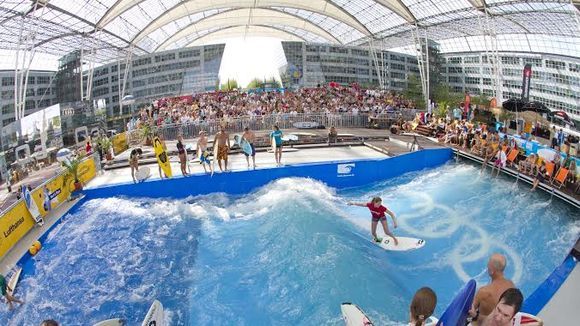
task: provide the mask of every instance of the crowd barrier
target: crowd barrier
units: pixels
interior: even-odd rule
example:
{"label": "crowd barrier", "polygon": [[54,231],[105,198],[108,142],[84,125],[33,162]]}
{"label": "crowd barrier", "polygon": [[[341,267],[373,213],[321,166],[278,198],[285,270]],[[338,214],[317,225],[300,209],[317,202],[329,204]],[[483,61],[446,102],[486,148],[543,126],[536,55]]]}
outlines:
{"label": "crowd barrier", "polygon": [[202,174],[159,180],[153,180],[135,184],[131,183],[108,186],[85,190],[86,199],[105,198],[120,196],[164,198],[182,198],[210,193],[219,192],[236,195],[247,193],[276,179],[290,177],[305,177],[319,180],[332,187],[341,188],[359,186],[398,176],[405,173],[438,166],[452,159],[453,151],[449,148],[423,150],[385,159],[344,161],[325,163],[311,163],[285,166],[284,168],[272,168],[247,171],[236,171],[228,173],[218,173],[211,176],[207,174]]}
{"label": "crowd barrier", "polygon": [[[35,226],[35,222],[27,208],[23,199],[16,202],[5,211],[0,218],[0,259],[23,237]],[[40,213],[43,218],[47,216],[49,211],[58,207],[70,197],[71,193],[74,189],[74,181],[72,177],[67,177],[66,171],[55,176],[39,186],[32,191],[32,197],[38,207]],[[96,155],[89,157],[80,163],[78,173],[79,180],[84,184],[93,179],[96,175],[99,165],[96,163],[98,159]],[[45,206],[46,193],[50,200],[50,208]]]}
{"label": "crowd barrier", "polygon": [[[261,116],[246,116],[235,118],[228,118],[217,120],[205,121],[197,123],[168,124],[156,129],[156,133],[163,137],[164,140],[175,140],[179,134],[187,139],[198,137],[199,131],[206,131],[210,135],[215,134],[223,124],[229,133],[241,133],[246,126],[252,130],[257,131],[271,130],[275,124],[281,129],[286,129],[295,128],[294,123],[305,122],[315,122],[327,128],[333,126],[337,128],[366,128],[370,126],[370,119],[390,120],[394,122],[401,117],[404,121],[411,120],[415,117],[416,110],[404,109],[404,110],[389,112],[385,114],[374,115],[366,114],[306,114],[276,114]],[[142,133],[139,129],[128,132],[129,143],[141,142]]]}

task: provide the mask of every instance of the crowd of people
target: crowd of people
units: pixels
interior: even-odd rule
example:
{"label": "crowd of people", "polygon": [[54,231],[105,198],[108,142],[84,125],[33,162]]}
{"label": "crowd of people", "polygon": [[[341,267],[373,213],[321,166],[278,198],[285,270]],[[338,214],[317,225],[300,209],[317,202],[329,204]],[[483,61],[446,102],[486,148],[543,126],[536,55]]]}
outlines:
{"label": "crowd of people", "polygon": [[495,126],[490,126],[481,122],[477,122],[460,115],[456,119],[455,115],[445,118],[435,118],[428,114],[417,117],[414,121],[408,121],[402,124],[401,128],[406,131],[413,131],[419,126],[432,131],[432,136],[442,143],[457,147],[483,158],[482,170],[484,171],[490,161],[493,165],[492,174],[496,171],[498,175],[501,169],[509,166],[533,178],[532,191],[542,182],[559,187],[570,188],[573,193],[578,192],[577,154],[576,149],[572,144],[572,136],[567,136],[553,128],[553,134],[549,145],[554,149],[554,153],[549,157],[543,157],[537,154],[526,155],[525,149],[521,148],[516,140],[505,133],[501,137],[499,133],[506,130],[496,130]]}
{"label": "crowd of people", "polygon": [[305,114],[332,114],[349,113],[355,115],[359,113],[367,113],[378,114],[406,108],[414,108],[415,104],[401,95],[390,91],[366,90],[354,85],[350,87],[332,87],[304,88],[297,91],[250,93],[235,91],[224,92],[220,91],[198,94],[191,97],[172,99],[163,99],[156,101],[150,106],[141,109],[137,117],[128,123],[128,130],[138,128],[146,122],[159,127],[172,124],[187,124],[218,120],[225,121],[241,117],[257,117],[274,114],[286,114],[290,115]]}

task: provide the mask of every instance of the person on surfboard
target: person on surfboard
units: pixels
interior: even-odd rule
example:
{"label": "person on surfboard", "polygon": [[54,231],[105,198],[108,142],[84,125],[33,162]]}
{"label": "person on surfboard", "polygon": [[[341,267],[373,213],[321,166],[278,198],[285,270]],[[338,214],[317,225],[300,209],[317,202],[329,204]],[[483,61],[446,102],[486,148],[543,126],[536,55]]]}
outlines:
{"label": "person on surfboard", "polygon": [[24,304],[24,302],[16,298],[8,293],[8,291],[14,290],[10,288],[4,276],[0,274],[0,289],[2,296],[4,296],[8,305],[9,305],[9,310],[13,310],[13,302],[21,304]]}
{"label": "person on surfboard", "polygon": [[382,205],[382,199],[379,197],[375,197],[368,203],[362,203],[348,202],[348,205],[360,206],[361,207],[366,207],[370,210],[372,217],[371,231],[374,242],[381,243],[383,239],[376,236],[376,231],[378,222],[380,221],[383,227],[384,233],[389,236],[394,240],[394,244],[398,246],[398,241],[394,234],[390,232],[387,224],[386,217],[385,213],[391,216],[393,220],[394,228],[397,228],[397,223],[396,219],[395,214],[386,207]]}

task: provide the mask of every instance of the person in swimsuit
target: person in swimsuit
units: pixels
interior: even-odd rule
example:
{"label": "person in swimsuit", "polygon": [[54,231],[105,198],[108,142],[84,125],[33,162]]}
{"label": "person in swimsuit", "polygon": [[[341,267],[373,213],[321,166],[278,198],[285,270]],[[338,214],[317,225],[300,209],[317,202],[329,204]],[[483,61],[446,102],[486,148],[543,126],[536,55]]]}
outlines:
{"label": "person in swimsuit", "polygon": [[537,171],[536,177],[533,182],[533,186],[530,191],[534,191],[539,184],[540,182],[544,182],[546,180],[544,179],[549,179],[549,176],[547,175],[547,171],[545,162],[543,160],[541,164]]}
{"label": "person in swimsuit", "polygon": [[6,299],[7,304],[9,305],[9,309],[12,310],[13,308],[13,302],[21,304],[24,304],[24,302],[16,298],[8,293],[8,289],[11,293],[13,290],[8,285],[4,275],[0,274],[0,289],[1,293]]}
{"label": "person in swimsuit", "polygon": [[200,163],[204,169],[204,170],[207,174],[206,164],[211,170],[211,167],[209,157],[210,153],[207,149],[208,139],[207,140],[207,135],[205,131],[200,131],[199,134],[199,138],[197,144],[197,154],[200,160]]}
{"label": "person in swimsuit", "polygon": [[[251,148],[251,155],[254,169],[256,168],[255,157],[256,152],[254,147],[255,135],[253,131],[252,131],[248,129],[250,128],[246,127],[242,136],[243,139],[248,142]],[[249,157],[250,155],[244,152],[245,157],[246,155],[247,167],[250,168]]]}
{"label": "person in swimsuit", "polygon": [[273,130],[270,134],[270,139],[274,140],[276,144],[276,150],[274,154],[275,154],[276,165],[278,166],[282,165],[281,160],[282,152],[282,148],[283,144],[282,139],[283,134],[279,127],[275,125]]}
{"label": "person in swimsuit", "polygon": [[[228,154],[230,146],[229,134],[225,131],[225,127],[221,126],[219,131],[216,135],[214,141],[214,147],[217,143],[218,149],[217,161],[220,171],[228,171],[227,167],[228,159]],[[222,159],[224,161],[224,165],[223,170],[221,163]]]}
{"label": "person in swimsuit", "polygon": [[376,231],[378,222],[380,221],[383,227],[384,233],[389,236],[394,240],[395,245],[398,245],[398,241],[394,234],[390,232],[387,224],[386,219],[385,213],[391,216],[393,220],[394,228],[397,228],[397,223],[396,219],[395,214],[386,207],[382,205],[382,199],[379,197],[375,197],[368,203],[361,203],[349,202],[348,205],[353,205],[363,207],[367,207],[370,211],[372,216],[371,231],[372,237],[375,242],[381,243],[383,239],[376,236]]}
{"label": "person in swimsuit", "polygon": [[180,162],[180,166],[183,177],[184,176],[188,175],[187,170],[187,155],[186,150],[183,144],[183,136],[179,134],[177,145],[178,155]]}
{"label": "person in swimsuit", "polygon": [[136,148],[131,151],[129,159],[129,162],[131,170],[131,175],[134,182],[137,182],[135,175],[136,171],[138,171],[139,159],[139,158],[142,153],[142,152],[141,148]]}

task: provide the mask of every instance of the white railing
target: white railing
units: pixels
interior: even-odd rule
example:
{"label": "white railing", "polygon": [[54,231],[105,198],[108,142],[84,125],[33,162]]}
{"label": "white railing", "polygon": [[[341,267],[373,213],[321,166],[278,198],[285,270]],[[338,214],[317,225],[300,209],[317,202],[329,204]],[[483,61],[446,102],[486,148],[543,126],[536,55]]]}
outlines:
{"label": "white railing", "polygon": [[[169,124],[154,128],[154,133],[163,137],[164,140],[175,140],[180,133],[184,138],[189,139],[197,137],[200,131],[204,130],[210,135],[214,134],[218,131],[220,126],[225,126],[226,130],[231,133],[241,133],[246,126],[252,130],[257,131],[271,130],[275,124],[281,129],[288,129],[295,128],[294,124],[298,122],[317,122],[318,124],[327,128],[334,126],[339,129],[348,128],[365,128],[370,127],[370,121],[376,119],[393,122],[401,118],[405,121],[412,120],[415,116],[416,110],[401,110],[378,115],[362,114],[299,114],[295,115],[289,114],[275,114],[263,116],[246,116],[235,118],[227,118],[216,120],[211,120],[200,122]],[[128,139],[130,144],[138,143],[142,141],[143,135],[139,129],[128,132]]]}

